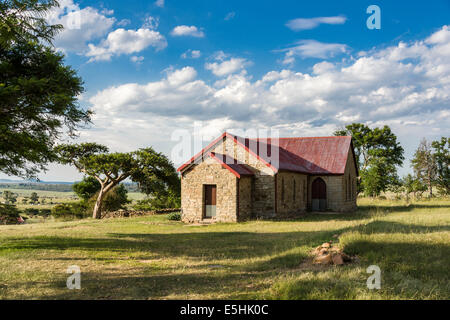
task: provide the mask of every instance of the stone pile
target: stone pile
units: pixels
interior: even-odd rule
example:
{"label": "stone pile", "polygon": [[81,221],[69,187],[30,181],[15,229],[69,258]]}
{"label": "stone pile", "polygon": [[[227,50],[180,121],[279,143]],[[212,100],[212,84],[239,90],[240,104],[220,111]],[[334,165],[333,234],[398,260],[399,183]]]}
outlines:
{"label": "stone pile", "polygon": [[343,252],[342,249],[332,245],[332,241],[326,242],[316,248],[313,253],[314,253],[313,263],[317,264],[328,265],[341,265],[352,262],[352,258]]}
{"label": "stone pile", "polygon": [[132,217],[143,216],[159,214],[165,214],[173,212],[177,212],[181,210],[179,209],[170,208],[168,209],[160,209],[151,211],[131,210],[120,210],[108,212],[104,212],[102,216],[102,218],[121,218]]}

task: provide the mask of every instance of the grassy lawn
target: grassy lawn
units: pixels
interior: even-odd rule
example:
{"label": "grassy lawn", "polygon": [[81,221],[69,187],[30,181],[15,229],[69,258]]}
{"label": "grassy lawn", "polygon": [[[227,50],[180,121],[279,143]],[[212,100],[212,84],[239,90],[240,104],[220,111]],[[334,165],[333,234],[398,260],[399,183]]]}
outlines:
{"label": "grassy lawn", "polygon": [[[356,213],[337,215],[308,215],[293,221],[253,221],[236,224],[220,224],[204,226],[191,226],[169,221],[166,215],[127,219],[87,220],[16,226],[0,226],[0,299],[209,299],[214,298],[237,299],[450,299],[450,200],[421,201],[407,206],[404,202],[384,200],[374,202],[364,199],[359,202],[360,209]],[[359,257],[359,263],[343,266],[316,266],[306,263],[312,249],[323,242],[333,239],[333,235],[346,252]],[[71,265],[79,265],[82,271],[81,290],[67,290],[66,285],[66,268]],[[382,272],[381,290],[369,290],[366,286],[366,268],[373,264],[378,265]]]}

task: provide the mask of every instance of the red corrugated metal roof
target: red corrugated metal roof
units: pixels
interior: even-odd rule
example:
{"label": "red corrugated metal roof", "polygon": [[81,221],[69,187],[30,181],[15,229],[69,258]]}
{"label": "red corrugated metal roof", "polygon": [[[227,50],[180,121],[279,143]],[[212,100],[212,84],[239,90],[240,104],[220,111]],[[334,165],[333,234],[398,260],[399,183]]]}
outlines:
{"label": "red corrugated metal roof", "polygon": [[[300,172],[310,174],[343,174],[345,169],[346,164],[349,151],[352,145],[350,136],[314,137],[292,138],[280,138],[276,140],[269,139],[251,139],[234,136],[228,133],[224,133],[186,163],[177,169],[181,171],[191,164],[201,160],[201,156],[204,155],[226,136],[233,139],[251,153],[264,162],[276,172],[282,170]],[[274,163],[271,158],[271,147],[276,151],[279,145],[279,156],[278,163]]]}
{"label": "red corrugated metal roof", "polygon": [[[331,137],[280,138],[273,142],[280,147],[279,152],[279,164],[278,169],[282,170],[303,172],[311,174],[344,174],[347,159],[351,145],[351,136],[333,136]],[[264,143],[271,144],[271,139],[250,139]]]}

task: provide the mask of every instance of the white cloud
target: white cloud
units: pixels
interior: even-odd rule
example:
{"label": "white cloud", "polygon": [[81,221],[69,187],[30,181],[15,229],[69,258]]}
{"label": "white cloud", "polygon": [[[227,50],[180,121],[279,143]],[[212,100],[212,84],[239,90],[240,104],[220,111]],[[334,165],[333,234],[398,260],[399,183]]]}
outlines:
{"label": "white cloud", "polygon": [[[198,78],[195,70],[191,67],[171,70],[162,79],[144,84],[131,83],[113,87],[100,91],[89,100],[95,112],[94,121],[95,131],[83,131],[82,139],[93,138],[97,141],[127,149],[153,144],[169,155],[172,143],[168,137],[172,131],[178,128],[190,128],[195,121],[203,121],[220,129],[241,128],[278,128],[282,136],[330,135],[337,128],[354,121],[363,122],[371,126],[390,125],[407,151],[405,155],[410,156],[423,136],[429,139],[450,134],[450,56],[448,52],[450,44],[450,31],[448,27],[444,27],[426,39],[409,43],[403,43],[382,49],[368,51],[365,55],[346,62],[333,63],[322,61],[314,65],[311,73],[295,72],[291,70],[275,70],[268,72],[259,79],[253,79],[244,72],[226,74],[212,85]],[[231,59],[225,54],[219,55],[222,59],[216,66]]]}
{"label": "white cloud", "polygon": [[284,64],[291,64],[295,61],[295,57],[308,58],[317,58],[326,59],[334,56],[340,54],[344,53],[348,51],[348,46],[344,44],[334,43],[325,43],[314,40],[302,40],[297,42],[294,46],[278,51],[285,52],[285,56],[282,62]]}
{"label": "white cloud", "polygon": [[149,29],[127,30],[120,28],[108,34],[108,37],[97,46],[93,44],[89,44],[89,50],[86,54],[87,57],[91,57],[90,62],[95,61],[105,61],[110,60],[112,56],[116,55],[137,53],[145,49],[150,46],[154,47],[158,50],[164,49],[167,45],[166,39],[159,32]]}
{"label": "white cloud", "polygon": [[163,0],[157,0],[155,3],[155,5],[158,7],[162,7],[160,8],[164,7],[165,1]]}
{"label": "white cloud", "polygon": [[236,14],[235,12],[230,12],[225,16],[224,20],[227,21],[228,21],[234,18]]}
{"label": "white cloud", "polygon": [[286,26],[292,30],[297,31],[317,28],[321,24],[333,24],[331,25],[340,24],[344,24],[347,19],[345,16],[331,16],[330,17],[326,17],[304,18],[300,18],[291,20],[286,23]]}
{"label": "white cloud", "polygon": [[144,57],[142,56],[133,56],[129,59],[133,62],[137,64],[141,64],[144,59]]}
{"label": "white cloud", "polygon": [[46,17],[50,24],[63,24],[64,30],[57,35],[54,42],[56,47],[63,51],[71,51],[80,53],[86,50],[86,42],[94,40],[103,37],[112,27],[116,20],[114,17],[106,17],[113,12],[106,10],[101,11],[92,7],[81,8],[71,0],[60,0],[60,7],[55,7],[50,10]]}
{"label": "white cloud", "polygon": [[250,63],[246,59],[240,58],[231,58],[231,59],[220,62],[206,63],[205,66],[206,69],[211,71],[214,75],[219,76],[225,76],[236,72],[241,70]]}
{"label": "white cloud", "polygon": [[116,25],[119,26],[124,27],[122,26],[126,26],[130,24],[131,24],[131,20],[127,19],[123,19],[119,21],[119,23],[118,21]]}
{"label": "white cloud", "polygon": [[142,26],[142,28],[146,29],[155,30],[158,28],[159,24],[159,18],[150,16],[147,16],[144,20],[144,22]]}
{"label": "white cloud", "polygon": [[188,50],[182,54],[181,53],[181,58],[185,59],[189,58],[196,59],[200,57],[201,55],[201,51],[199,50],[192,50],[190,49]]}
{"label": "white cloud", "polygon": [[205,36],[204,32],[200,30],[195,26],[191,26],[181,25],[180,26],[176,26],[171,32],[171,35],[174,36],[188,36],[197,37],[201,38]]}

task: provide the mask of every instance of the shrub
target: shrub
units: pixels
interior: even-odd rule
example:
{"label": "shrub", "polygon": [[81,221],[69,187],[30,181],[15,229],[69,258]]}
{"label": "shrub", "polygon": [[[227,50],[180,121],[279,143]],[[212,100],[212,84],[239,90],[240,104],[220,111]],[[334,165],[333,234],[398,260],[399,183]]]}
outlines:
{"label": "shrub", "polygon": [[51,214],[54,218],[58,219],[62,218],[63,219],[81,219],[89,216],[89,212],[87,211],[87,207],[85,203],[80,201],[81,202],[69,203],[59,204],[55,206],[51,209]]}
{"label": "shrub", "polygon": [[25,208],[23,211],[25,214],[34,216],[35,215],[39,215],[39,209],[35,208]]}
{"label": "shrub", "polygon": [[168,217],[169,220],[177,221],[181,221],[181,214],[178,212],[173,212],[169,214]]}
{"label": "shrub", "polygon": [[180,208],[181,204],[181,200],[180,197],[170,192],[156,193],[150,198],[145,199],[137,201],[137,204],[132,207],[136,210],[152,211],[153,210],[173,208]]}
{"label": "shrub", "polygon": [[17,224],[18,220],[19,216],[20,218],[19,211],[16,207],[16,206],[8,204],[0,204],[0,224]]}

